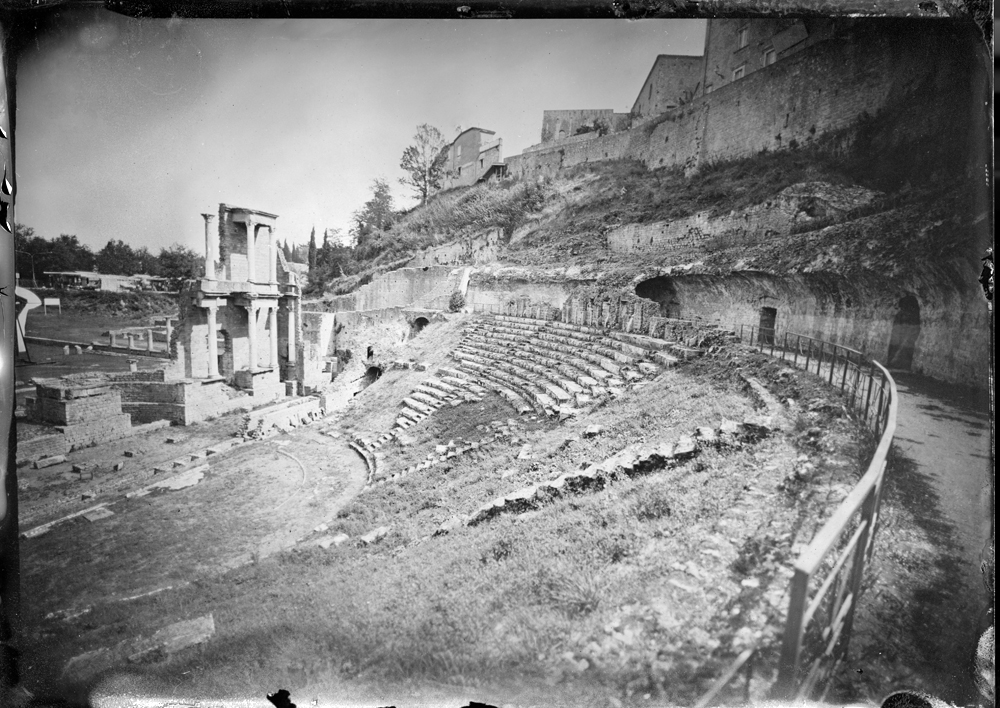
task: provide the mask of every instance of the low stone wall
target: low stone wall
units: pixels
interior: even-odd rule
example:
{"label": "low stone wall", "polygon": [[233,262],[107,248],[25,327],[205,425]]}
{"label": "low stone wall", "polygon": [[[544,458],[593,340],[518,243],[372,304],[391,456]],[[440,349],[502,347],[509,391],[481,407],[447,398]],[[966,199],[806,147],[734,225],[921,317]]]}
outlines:
{"label": "low stone wall", "polygon": [[80,424],[57,427],[65,437],[66,441],[73,449],[90,446],[99,443],[107,442],[127,437],[133,434],[130,415],[121,412],[119,406],[119,412],[115,414],[102,415],[99,419]]}
{"label": "low stone wall", "polygon": [[70,445],[62,432],[38,437],[17,443],[16,464],[20,466],[42,458],[67,454],[70,450]]}
{"label": "low stone wall", "polygon": [[264,435],[273,428],[292,428],[306,424],[323,415],[320,397],[309,397],[280,403],[247,413],[244,418],[241,428],[246,436],[260,436]]}
{"label": "low stone wall", "polygon": [[133,401],[122,403],[122,411],[129,414],[133,423],[144,424],[162,420],[181,425],[187,424],[186,405],[178,403]]}

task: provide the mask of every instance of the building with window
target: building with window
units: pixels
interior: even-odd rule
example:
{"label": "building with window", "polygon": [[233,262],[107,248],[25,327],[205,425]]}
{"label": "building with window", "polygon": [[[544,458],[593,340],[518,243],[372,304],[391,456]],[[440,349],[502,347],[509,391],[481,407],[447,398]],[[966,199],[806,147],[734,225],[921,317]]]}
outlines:
{"label": "building with window", "polygon": [[726,85],[744,78],[750,74],[833,36],[834,23],[831,19],[779,19],[773,20],[753,19],[712,19],[707,24],[704,56],[700,57],[702,73],[701,80],[701,94],[705,95]]}
{"label": "building with window", "polygon": [[442,189],[472,185],[490,175],[497,173],[502,162],[502,139],[495,138],[496,132],[474,127],[462,131],[451,144],[445,147],[445,166],[442,181]]}

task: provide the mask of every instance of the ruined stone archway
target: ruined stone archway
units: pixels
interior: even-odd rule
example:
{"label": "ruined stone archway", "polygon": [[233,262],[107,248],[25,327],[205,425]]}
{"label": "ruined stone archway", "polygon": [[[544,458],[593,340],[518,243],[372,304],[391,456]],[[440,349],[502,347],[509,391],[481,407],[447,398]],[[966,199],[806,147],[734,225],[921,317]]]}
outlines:
{"label": "ruined stone archway", "polygon": [[363,377],[363,388],[369,386],[380,378],[384,372],[381,366],[369,366],[367,369]]}
{"label": "ruined stone archway", "polygon": [[414,337],[421,333],[430,323],[429,319],[422,316],[417,318],[412,322],[411,329],[411,337]]}
{"label": "ruined stone archway", "polygon": [[667,276],[658,276],[641,281],[636,285],[635,292],[638,297],[659,303],[660,315],[664,317],[681,318],[681,309],[680,302],[673,279]]}
{"label": "ruined stone archway", "polygon": [[920,332],[920,310],[919,303],[914,295],[908,294],[899,300],[897,307],[897,312],[894,318],[886,361],[888,367],[892,368],[909,370],[912,366],[915,349],[915,344]]}

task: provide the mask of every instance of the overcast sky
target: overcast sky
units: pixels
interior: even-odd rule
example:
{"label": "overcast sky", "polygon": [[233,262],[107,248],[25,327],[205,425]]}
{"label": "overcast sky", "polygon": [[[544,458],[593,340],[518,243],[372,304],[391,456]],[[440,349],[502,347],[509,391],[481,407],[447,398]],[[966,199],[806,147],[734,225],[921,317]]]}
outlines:
{"label": "overcast sky", "polygon": [[451,141],[458,126],[495,130],[508,157],[539,141],[544,109],[599,108],[629,111],[658,53],[701,54],[705,23],[701,20],[462,21],[314,20],[134,20],[93,7],[63,12],[61,24],[41,34],[19,60],[17,89],[16,160],[18,191],[16,219],[49,239],[68,232],[98,251],[111,238],[154,251],[175,241],[203,252],[203,212],[216,212],[221,202],[279,214],[277,237],[306,243],[311,227],[348,229],[350,215],[367,200],[374,177],[389,179],[400,207],[414,204],[410,191],[398,183],[400,158],[419,123],[433,124]]}

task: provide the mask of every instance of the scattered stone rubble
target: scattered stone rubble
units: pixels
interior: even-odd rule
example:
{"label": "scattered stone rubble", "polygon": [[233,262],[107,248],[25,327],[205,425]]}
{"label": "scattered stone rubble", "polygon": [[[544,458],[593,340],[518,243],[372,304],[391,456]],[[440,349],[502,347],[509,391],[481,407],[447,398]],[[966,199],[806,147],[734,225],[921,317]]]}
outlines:
{"label": "scattered stone rubble", "polygon": [[771,432],[772,428],[759,421],[753,424],[724,421],[718,429],[707,427],[698,428],[693,436],[683,436],[674,443],[646,444],[631,445],[604,461],[590,466],[581,471],[565,473],[550,481],[534,484],[488,502],[477,509],[465,519],[465,525],[474,526],[489,520],[502,513],[519,513],[533,509],[559,496],[601,489],[617,476],[644,474],[670,467],[694,458],[704,447],[735,447],[758,441]]}

